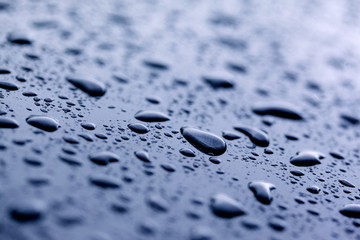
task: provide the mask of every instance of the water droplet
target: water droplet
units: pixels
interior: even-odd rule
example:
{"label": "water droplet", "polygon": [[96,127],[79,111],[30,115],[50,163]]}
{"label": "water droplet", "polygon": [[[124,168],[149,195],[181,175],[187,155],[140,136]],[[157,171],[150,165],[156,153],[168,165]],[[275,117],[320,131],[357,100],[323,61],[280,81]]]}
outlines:
{"label": "water droplet", "polygon": [[287,103],[262,103],[264,104],[259,104],[252,108],[253,112],[259,115],[270,115],[282,118],[296,120],[300,120],[304,119],[295,106],[293,106]]}
{"label": "water droplet", "polygon": [[224,131],[222,134],[223,138],[227,140],[232,140],[239,139],[240,137],[239,135],[233,132],[229,131]]}
{"label": "water droplet", "polygon": [[188,148],[183,148],[178,151],[183,155],[187,157],[195,157],[196,155],[194,151]]}
{"label": "water droplet", "polygon": [[214,195],[211,199],[210,204],[210,208],[214,214],[220,217],[225,218],[232,218],[238,216],[244,215],[245,213],[240,203],[234,199],[227,195],[222,193],[221,193]]}
{"label": "water droplet", "polygon": [[22,45],[31,45],[32,43],[32,41],[26,37],[26,36],[20,33],[16,32],[12,32],[7,35],[7,41],[13,44]]}
{"label": "water droplet", "polygon": [[290,159],[290,163],[296,166],[302,167],[313,166],[321,163],[320,159],[324,158],[323,157],[322,154],[319,153],[314,151],[302,151],[304,152],[296,153],[298,154]]}
{"label": "water droplet", "polygon": [[19,126],[16,120],[9,118],[4,117],[0,117],[0,128],[18,128]]}
{"label": "water droplet", "polygon": [[307,188],[307,191],[314,194],[318,194],[320,192],[320,188],[317,186],[311,186]]}
{"label": "water droplet", "polygon": [[360,204],[346,204],[340,211],[340,213],[350,218],[360,218]]}
{"label": "water droplet", "polygon": [[221,162],[221,160],[219,158],[215,157],[210,157],[209,160],[211,162],[214,164],[220,164]]}
{"label": "water droplet", "polygon": [[167,201],[159,195],[153,194],[149,196],[147,200],[147,204],[153,209],[159,212],[167,212],[169,208],[169,205]]}
{"label": "water droplet", "polygon": [[8,82],[2,82],[4,81],[0,82],[0,88],[3,89],[11,91],[15,91],[19,89],[19,88],[16,84]]}
{"label": "water droplet", "polygon": [[169,121],[170,119],[170,117],[163,113],[155,111],[141,111],[137,113],[136,113],[134,117],[138,120],[146,122],[162,122]]}
{"label": "water droplet", "polygon": [[355,185],[354,185],[348,181],[343,179],[344,180],[339,180],[339,182],[343,185],[347,187],[355,188]]}
{"label": "water droplet", "polygon": [[203,81],[207,84],[213,89],[215,90],[222,89],[227,89],[234,88],[234,83],[228,80],[220,78],[204,77],[203,76]]}
{"label": "water droplet", "polygon": [[67,81],[74,85],[74,86],[78,88],[84,92],[91,96],[102,96],[106,93],[106,89],[104,84],[103,83],[92,80],[87,80],[69,77],[66,77]]}
{"label": "water droplet", "polygon": [[120,187],[120,183],[118,180],[118,179],[108,176],[104,175],[94,175],[89,178],[90,183],[91,183],[96,186],[99,187],[106,189],[116,189]]}
{"label": "water droplet", "polygon": [[53,132],[57,130],[60,126],[58,122],[54,119],[46,116],[36,116],[35,115],[28,117],[26,120],[28,124],[32,126],[43,130],[49,132]]}
{"label": "water droplet", "polygon": [[131,123],[133,124],[128,124],[129,129],[136,133],[143,134],[148,133],[150,131],[148,127],[142,124],[138,123]]}
{"label": "water droplet", "polygon": [[271,191],[275,189],[275,186],[272,184],[267,182],[259,181],[252,181],[254,182],[250,182],[248,186],[249,186],[250,190],[254,193],[255,196],[258,201],[264,204],[270,204],[273,198],[271,192]]}
{"label": "water droplet", "polygon": [[116,154],[111,152],[105,151],[97,153],[95,153],[90,155],[89,158],[91,161],[99,165],[106,165],[112,162],[116,162],[120,161],[120,157]]}
{"label": "water droplet", "polygon": [[241,126],[235,126],[234,129],[241,132],[247,136],[251,141],[253,143],[258,146],[263,147],[267,147],[269,144],[269,139],[268,135],[264,132],[258,129],[253,127]]}
{"label": "water droplet", "polygon": [[144,162],[151,162],[150,158],[148,153],[144,151],[135,151],[134,153],[136,157],[140,160]]}
{"label": "water droplet", "polygon": [[207,132],[197,129],[189,127],[185,127],[181,128],[181,133],[186,140],[192,145],[200,151],[206,154],[210,155],[215,156],[223,154],[226,150],[226,145],[225,141],[221,138],[211,133]]}
{"label": "water droplet", "polygon": [[32,222],[40,220],[44,215],[46,207],[45,208],[45,203],[39,200],[35,199],[30,199],[32,200],[20,201],[19,202],[12,204],[9,208],[9,213],[12,218],[17,221],[25,223],[26,222]]}
{"label": "water droplet", "polygon": [[81,123],[81,125],[84,129],[89,130],[95,130],[96,126],[94,123],[84,122],[86,123]]}

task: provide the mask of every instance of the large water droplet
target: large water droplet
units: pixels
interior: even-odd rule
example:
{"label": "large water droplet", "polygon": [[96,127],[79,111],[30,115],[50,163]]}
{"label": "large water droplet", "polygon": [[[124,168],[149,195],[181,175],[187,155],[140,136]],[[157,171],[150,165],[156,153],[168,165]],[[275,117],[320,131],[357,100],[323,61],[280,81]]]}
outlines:
{"label": "large water droplet", "polygon": [[223,154],[226,150],[226,145],[225,141],[221,138],[211,133],[207,132],[197,129],[189,127],[183,127],[182,129],[181,127],[181,132],[185,139],[192,145],[200,151],[206,154],[210,155],[215,156]]}
{"label": "large water droplet", "polygon": [[18,128],[19,126],[16,120],[9,118],[4,117],[0,117],[0,128]]}
{"label": "large water droplet", "polygon": [[13,83],[9,82],[2,82],[4,81],[0,82],[0,88],[3,89],[11,91],[14,91],[19,89],[18,86]]}
{"label": "large water droplet", "polygon": [[299,153],[295,156],[294,156],[290,159],[290,163],[296,166],[302,167],[313,166],[321,163],[320,159],[324,158],[323,157],[322,154],[319,153],[314,151],[304,151]]}
{"label": "large water droplet", "polygon": [[273,198],[271,192],[271,191],[275,189],[275,186],[272,184],[267,182],[259,181],[252,181],[254,182],[250,182],[248,186],[249,186],[250,190],[254,193],[255,196],[258,201],[264,204],[270,204]]}
{"label": "large water droplet", "polygon": [[142,124],[138,123],[131,123],[133,124],[128,124],[129,129],[130,129],[134,132],[141,134],[144,134],[149,132],[150,131],[148,127]]}
{"label": "large water droplet", "polygon": [[245,214],[245,212],[239,202],[227,195],[222,193],[221,193],[214,195],[211,199],[210,204],[210,208],[214,214],[220,217],[227,218],[231,218]]}
{"label": "large water droplet", "polygon": [[345,216],[352,218],[360,218],[360,204],[346,204],[339,212]]}
{"label": "large water droplet", "polygon": [[60,126],[58,122],[54,119],[46,116],[36,116],[35,115],[28,117],[26,120],[28,124],[35,127],[43,130],[49,132],[53,132],[57,130]]}
{"label": "large water droplet", "polygon": [[39,200],[38,200],[33,199],[25,201],[21,201],[17,203],[13,203],[9,208],[9,213],[11,217],[15,220],[19,222],[28,222],[37,221],[41,219],[44,215],[45,209],[45,203]]}

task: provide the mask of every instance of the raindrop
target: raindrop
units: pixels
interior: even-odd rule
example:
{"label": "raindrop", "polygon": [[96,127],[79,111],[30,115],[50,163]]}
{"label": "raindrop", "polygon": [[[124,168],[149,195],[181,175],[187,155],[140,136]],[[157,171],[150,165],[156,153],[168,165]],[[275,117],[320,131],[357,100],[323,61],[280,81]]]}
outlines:
{"label": "raindrop", "polygon": [[163,113],[155,111],[141,111],[137,113],[136,113],[134,117],[138,120],[146,122],[162,122],[169,121],[170,119],[170,117]]}
{"label": "raindrop", "polygon": [[253,112],[259,115],[270,115],[282,118],[296,120],[300,120],[304,119],[303,117],[295,107],[287,103],[262,103],[264,104],[259,104],[252,108]]}
{"label": "raindrop", "polygon": [[227,195],[222,193],[218,193],[211,198],[210,203],[210,208],[214,214],[220,217],[225,218],[231,218],[243,215],[245,214],[245,212],[239,202]]}
{"label": "raindrop", "polygon": [[249,186],[250,190],[254,193],[255,196],[258,201],[264,204],[270,204],[273,198],[271,192],[271,191],[275,189],[275,186],[272,184],[267,182],[259,181],[252,181],[254,182],[250,182],[248,186]]}
{"label": "raindrop", "polygon": [[18,128],[19,126],[16,120],[9,118],[4,117],[0,117],[0,128]]}
{"label": "raindrop", "polygon": [[87,80],[69,77],[66,77],[67,81],[74,85],[74,86],[78,88],[84,92],[91,96],[102,96],[106,93],[106,89],[104,84],[103,83],[92,80]]}
{"label": "raindrop", "polygon": [[97,153],[95,153],[90,155],[89,158],[91,161],[99,165],[106,165],[112,162],[116,162],[120,161],[120,157],[116,154],[111,152],[105,151]]}
{"label": "raindrop", "polygon": [[234,129],[241,132],[247,136],[251,141],[253,143],[258,146],[263,147],[267,147],[269,144],[269,139],[268,135],[264,132],[258,129],[253,127],[241,126],[235,126]]}
{"label": "raindrop", "polygon": [[32,126],[43,130],[49,132],[53,132],[57,130],[60,126],[58,122],[54,119],[49,117],[43,116],[36,116],[35,115],[28,117],[26,120],[28,124]]}
{"label": "raindrop", "polygon": [[138,123],[131,123],[133,124],[128,124],[129,129],[136,133],[140,134],[144,134],[149,132],[150,131],[148,127],[142,124]]}
{"label": "raindrop", "polygon": [[313,166],[319,164],[321,164],[320,159],[324,158],[323,157],[322,154],[319,153],[314,151],[302,151],[304,152],[300,152],[295,156],[294,156],[290,159],[290,163],[296,166],[302,167]]}
{"label": "raindrop", "polygon": [[346,204],[340,211],[340,213],[350,218],[360,218],[360,204]]}
{"label": "raindrop", "polygon": [[206,154],[210,155],[215,156],[223,154],[226,150],[226,145],[225,141],[221,138],[211,133],[207,132],[197,129],[189,127],[185,127],[181,128],[181,133],[186,140],[192,145],[200,151]]}

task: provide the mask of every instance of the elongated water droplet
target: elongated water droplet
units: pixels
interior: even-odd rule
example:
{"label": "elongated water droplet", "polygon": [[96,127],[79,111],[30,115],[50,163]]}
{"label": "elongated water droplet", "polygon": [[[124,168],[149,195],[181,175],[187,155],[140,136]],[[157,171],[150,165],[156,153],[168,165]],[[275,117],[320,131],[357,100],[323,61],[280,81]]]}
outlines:
{"label": "elongated water droplet", "polygon": [[137,113],[136,113],[134,117],[139,120],[141,121],[148,122],[162,122],[169,121],[170,119],[170,117],[163,113],[155,111],[141,111]]}
{"label": "elongated water droplet", "polygon": [[269,139],[268,135],[264,132],[260,130],[253,127],[241,126],[235,126],[234,129],[241,132],[247,136],[251,141],[253,143],[258,146],[262,147],[266,147],[269,146]]}
{"label": "elongated water droplet", "polygon": [[207,132],[197,129],[189,127],[183,127],[182,129],[181,127],[181,132],[184,138],[192,145],[200,151],[206,154],[210,155],[215,156],[223,154],[226,150],[226,145],[225,141],[221,138],[211,133]]}
{"label": "elongated water droplet", "polygon": [[270,115],[282,118],[290,119],[295,120],[302,120],[303,118],[302,116],[296,108],[297,107],[290,105],[292,104],[284,103],[280,103],[274,102],[276,103],[265,103],[259,104],[252,108],[253,112],[259,115]]}
{"label": "elongated water droplet", "polygon": [[102,96],[106,93],[106,89],[104,84],[100,82],[92,80],[78,79],[79,78],[66,77],[67,81],[74,85],[74,86],[78,88],[84,92],[91,96]]}
{"label": "elongated water droplet", "polygon": [[32,126],[43,130],[49,132],[53,132],[57,130],[60,126],[58,122],[54,119],[46,116],[36,116],[35,115],[28,117],[26,120],[28,124]]}
{"label": "elongated water droplet", "polygon": [[0,128],[18,128],[19,126],[16,120],[9,118],[4,117],[0,117]]}
{"label": "elongated water droplet", "polygon": [[350,218],[360,218],[360,204],[346,204],[340,211],[340,213]]}
{"label": "elongated water droplet", "polygon": [[298,154],[290,159],[290,163],[296,166],[302,167],[313,166],[321,163],[320,159],[324,158],[323,157],[320,153],[313,151],[305,151],[298,153]]}

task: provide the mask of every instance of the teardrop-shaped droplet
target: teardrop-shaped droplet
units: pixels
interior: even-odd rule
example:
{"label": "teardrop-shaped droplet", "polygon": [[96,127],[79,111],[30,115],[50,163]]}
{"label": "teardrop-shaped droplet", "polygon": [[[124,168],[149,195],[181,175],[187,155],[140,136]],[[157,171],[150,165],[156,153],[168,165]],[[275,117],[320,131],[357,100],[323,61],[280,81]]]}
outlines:
{"label": "teardrop-shaped droplet", "polygon": [[234,129],[245,134],[248,138],[249,136],[250,141],[256,145],[261,147],[265,147],[269,146],[269,139],[268,135],[264,132],[258,129],[253,127],[241,126],[235,126]]}
{"label": "teardrop-shaped droplet", "polygon": [[66,77],[67,81],[74,85],[74,86],[78,88],[84,92],[91,96],[102,96],[106,93],[106,89],[104,84],[100,82],[92,80],[78,79],[79,78]]}
{"label": "teardrop-shaped droplet", "polygon": [[232,218],[238,216],[244,215],[245,213],[240,203],[234,199],[227,195],[222,193],[218,193],[211,198],[210,203],[210,208],[214,214],[220,217],[225,218]]}
{"label": "teardrop-shaped droplet", "polygon": [[43,130],[49,132],[53,132],[57,130],[60,126],[58,122],[54,119],[46,116],[36,116],[35,115],[28,117],[26,120],[28,124],[32,126]]}
{"label": "teardrop-shaped droplet", "polygon": [[360,218],[360,204],[346,204],[339,212],[345,216],[352,218]]}
{"label": "teardrop-shaped droplet", "polygon": [[302,167],[313,166],[321,163],[320,159],[324,158],[323,157],[320,153],[313,151],[304,151],[299,153],[290,159],[290,163],[296,166]]}
{"label": "teardrop-shaped droplet", "polygon": [[255,196],[258,201],[264,204],[270,204],[273,198],[271,192],[271,191],[275,189],[275,186],[272,184],[267,182],[259,181],[253,181],[249,183],[249,189],[253,192]]}
{"label": "teardrop-shaped droplet", "polygon": [[252,108],[253,112],[259,115],[270,115],[282,118],[290,119],[295,120],[300,120],[304,119],[303,117],[296,108],[296,107],[291,105],[287,103],[281,103],[276,102],[272,103],[265,103],[259,104]]}
{"label": "teardrop-shaped droplet", "polygon": [[170,120],[170,117],[163,113],[156,111],[141,111],[137,113],[136,113],[134,117],[139,120],[141,121],[148,122],[164,122]]}
{"label": "teardrop-shaped droplet", "polygon": [[211,133],[200,130],[195,128],[187,127],[183,127],[182,129],[181,127],[181,132],[184,138],[192,145],[200,151],[206,154],[213,156],[217,156],[223,154],[226,150],[226,145],[225,141],[221,138]]}
{"label": "teardrop-shaped droplet", "polygon": [[9,118],[4,117],[0,117],[0,128],[18,128],[19,126],[16,120]]}

